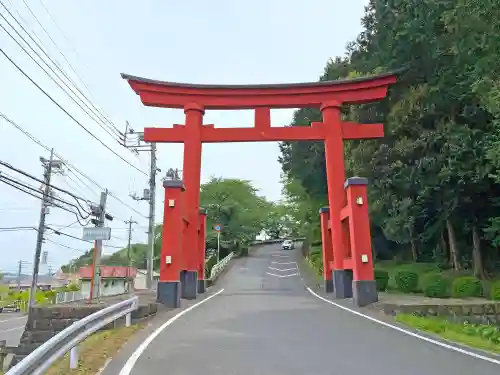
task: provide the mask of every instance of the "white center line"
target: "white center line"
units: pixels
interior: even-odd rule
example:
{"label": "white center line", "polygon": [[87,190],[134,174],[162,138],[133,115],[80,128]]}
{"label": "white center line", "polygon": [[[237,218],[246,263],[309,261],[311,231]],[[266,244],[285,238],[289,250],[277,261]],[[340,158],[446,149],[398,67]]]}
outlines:
{"label": "white center line", "polygon": [[295,265],[298,263],[294,262],[274,262],[274,261],[270,263],[275,264],[284,265],[295,264]]}
{"label": "white center line", "polygon": [[280,271],[290,271],[297,270],[297,268],[292,268],[282,269],[271,267],[267,267],[270,269]]}
{"label": "white center line", "polygon": [[266,272],[266,274],[277,277],[282,277],[280,278],[286,277],[297,276],[297,273],[286,275],[280,275],[268,272]]}

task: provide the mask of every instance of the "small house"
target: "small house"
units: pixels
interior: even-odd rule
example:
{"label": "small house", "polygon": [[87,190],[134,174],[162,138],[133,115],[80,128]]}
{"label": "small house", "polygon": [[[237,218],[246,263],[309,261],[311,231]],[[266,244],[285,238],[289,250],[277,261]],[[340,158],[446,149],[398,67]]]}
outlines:
{"label": "small house", "polygon": [[[136,268],[123,266],[99,266],[100,276],[100,283],[98,292],[98,296],[109,296],[127,293],[134,290],[134,280],[136,277],[137,272]],[[92,266],[84,266],[86,267],[81,267],[79,273],[82,297],[85,299],[90,296],[92,273],[93,271]]]}

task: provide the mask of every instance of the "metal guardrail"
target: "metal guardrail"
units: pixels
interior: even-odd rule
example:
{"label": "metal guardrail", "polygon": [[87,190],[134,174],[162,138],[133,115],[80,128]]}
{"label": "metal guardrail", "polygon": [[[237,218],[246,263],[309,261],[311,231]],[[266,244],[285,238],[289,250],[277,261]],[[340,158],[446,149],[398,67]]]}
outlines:
{"label": "metal guardrail", "polygon": [[122,301],[98,311],[82,319],[77,321],[44,343],[7,372],[5,375],[42,375],[54,362],[65,354],[70,350],[70,368],[75,369],[78,365],[78,344],[83,341],[92,334],[108,324],[126,315],[126,326],[130,326],[131,322],[131,313],[138,308],[138,297],[135,296],[127,300]]}
{"label": "metal guardrail", "polygon": [[235,253],[231,251],[231,253],[214,265],[211,270],[210,275],[210,279],[213,280],[220,274],[230,260],[234,257]]}

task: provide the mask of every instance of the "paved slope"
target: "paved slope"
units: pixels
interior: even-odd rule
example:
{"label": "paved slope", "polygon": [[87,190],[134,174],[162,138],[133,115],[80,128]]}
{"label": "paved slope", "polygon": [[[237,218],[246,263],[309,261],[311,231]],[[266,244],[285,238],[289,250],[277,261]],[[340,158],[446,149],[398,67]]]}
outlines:
{"label": "paved slope", "polygon": [[297,272],[293,254],[281,251],[277,245],[263,247],[253,256],[238,261],[223,279],[224,292],[184,315],[161,333],[140,356],[132,371],[132,375],[154,374],[187,375],[254,375],[258,374],[281,375],[357,374],[411,375],[431,374],[450,375],[477,373],[482,375],[497,374],[500,366],[454,352],[403,334],[330,305],[316,298],[306,291]]}

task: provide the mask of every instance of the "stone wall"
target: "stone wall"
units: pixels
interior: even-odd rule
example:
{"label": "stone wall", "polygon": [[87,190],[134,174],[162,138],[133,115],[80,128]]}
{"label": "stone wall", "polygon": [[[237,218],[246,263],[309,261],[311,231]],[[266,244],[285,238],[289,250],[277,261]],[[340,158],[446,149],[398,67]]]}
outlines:
{"label": "stone wall", "polygon": [[431,305],[427,304],[423,305],[418,305],[414,304],[408,305],[402,305],[389,303],[385,303],[378,306],[378,308],[388,315],[394,316],[399,313],[408,314],[412,314],[420,316],[427,316],[442,317],[454,322],[463,322],[467,321],[476,324],[491,324],[500,326],[500,303],[489,303],[458,305]]}
{"label": "stone wall", "polygon": [[[19,345],[10,366],[14,365],[23,358],[29,354],[43,343],[75,322],[107,306],[107,304],[93,306],[59,306],[37,307],[33,308],[33,313],[27,323]],[[132,312],[132,323],[137,324],[154,316],[158,310],[158,304],[154,303],[142,303],[137,310]],[[124,317],[102,328],[104,330],[113,328],[125,325],[125,317]]]}

